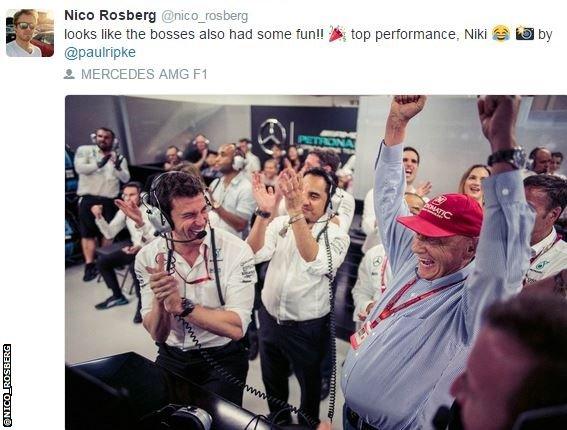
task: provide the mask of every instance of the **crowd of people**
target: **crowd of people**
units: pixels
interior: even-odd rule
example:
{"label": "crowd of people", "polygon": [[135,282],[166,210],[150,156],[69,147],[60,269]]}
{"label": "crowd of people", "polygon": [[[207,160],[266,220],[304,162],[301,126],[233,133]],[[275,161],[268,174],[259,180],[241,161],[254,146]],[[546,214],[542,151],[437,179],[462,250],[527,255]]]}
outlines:
{"label": "crowd of people", "polygon": [[[353,293],[355,330],[339,379],[344,396],[343,425],[344,429],[429,429],[440,407],[450,406],[446,426],[455,423],[466,429],[507,429],[527,411],[566,404],[567,362],[567,244],[555,228],[567,204],[567,180],[560,172],[563,155],[538,146],[527,157],[516,141],[515,122],[521,98],[509,96],[488,96],[478,98],[480,125],[492,153],[485,165],[479,160],[464,172],[454,192],[431,197],[432,181],[415,182],[422,160],[417,148],[404,145],[409,124],[426,106],[425,96],[394,96],[381,142],[377,149],[374,186],[366,195],[360,228],[367,235]],[[353,166],[342,166],[338,154],[327,149],[304,152],[292,145],[285,150],[274,144],[271,156],[261,164],[248,138],[218,146],[215,151],[205,135],[197,134],[184,151],[172,145],[165,150],[164,173],[155,176],[145,194],[141,183],[131,181],[127,160],[118,152],[115,132],[102,126],[91,135],[94,144],[78,147],[74,164],[79,177],[81,242],[85,263],[84,282],[92,281],[99,273],[113,295],[94,307],[100,311],[128,303],[116,278],[115,269],[124,266],[135,273],[134,282],[139,302],[133,322],[141,323],[158,346],[158,365],[186,376],[241,406],[244,387],[231,384],[203,358],[203,350],[233,376],[245,382],[249,362],[259,351],[263,383],[269,397],[270,420],[286,425],[293,417],[273,398],[288,402],[290,371],[296,375],[301,391],[299,422],[312,427],[318,423],[320,400],[328,394],[330,376],[330,318],[333,278],[348,254],[356,201],[350,190]],[[130,241],[111,243],[123,227],[129,231]],[[490,382],[499,378],[497,390]]]}

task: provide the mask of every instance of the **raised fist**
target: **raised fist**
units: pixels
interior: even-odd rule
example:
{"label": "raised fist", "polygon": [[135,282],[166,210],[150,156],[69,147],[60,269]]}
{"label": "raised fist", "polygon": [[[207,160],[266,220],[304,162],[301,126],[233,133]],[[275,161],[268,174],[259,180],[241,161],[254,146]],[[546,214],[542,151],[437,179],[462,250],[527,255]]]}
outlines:
{"label": "raised fist", "polygon": [[395,96],[392,102],[386,124],[386,129],[384,137],[385,144],[388,146],[393,146],[402,143],[405,138],[405,130],[409,120],[419,113],[424,107],[426,100],[426,96],[421,96],[412,95],[408,96]]}
{"label": "raised fist", "polygon": [[395,96],[391,104],[390,112],[390,116],[394,116],[401,121],[407,122],[422,110],[425,104],[426,100],[426,96],[412,95],[398,95],[400,96]]}
{"label": "raised fist", "polygon": [[92,206],[91,207],[91,211],[94,216],[98,219],[102,217],[103,211],[103,206],[101,205],[94,205]]}
{"label": "raised fist", "polygon": [[519,109],[521,98],[518,96],[481,96],[478,100],[478,111],[483,133],[491,144],[493,152],[499,150],[512,148],[516,146],[515,141],[515,125],[516,119]]}

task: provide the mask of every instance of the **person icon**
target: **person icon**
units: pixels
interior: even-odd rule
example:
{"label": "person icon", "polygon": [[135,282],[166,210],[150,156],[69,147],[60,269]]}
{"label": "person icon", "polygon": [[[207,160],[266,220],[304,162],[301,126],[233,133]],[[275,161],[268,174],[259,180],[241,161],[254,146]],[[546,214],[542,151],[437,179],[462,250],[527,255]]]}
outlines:
{"label": "person icon", "polygon": [[75,79],[75,78],[72,73],[73,73],[72,69],[66,69],[66,76],[62,79]]}

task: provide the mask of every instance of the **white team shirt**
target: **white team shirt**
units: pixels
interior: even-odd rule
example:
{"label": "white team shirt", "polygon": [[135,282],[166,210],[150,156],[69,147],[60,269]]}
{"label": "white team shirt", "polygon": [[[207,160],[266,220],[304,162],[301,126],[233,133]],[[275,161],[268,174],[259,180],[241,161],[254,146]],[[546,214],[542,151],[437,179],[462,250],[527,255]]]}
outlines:
{"label": "white team shirt", "polygon": [[[280,232],[289,220],[289,216],[282,216],[273,219],[267,227],[264,245],[255,255],[256,264],[270,260],[262,292],[262,301],[269,314],[277,320],[286,320],[303,321],[322,317],[328,314],[330,310],[329,293],[329,281],[325,275],[329,273],[326,247],[323,234],[319,239],[319,251],[314,261],[308,262],[304,261],[297,248],[294,234],[290,226],[284,238],[280,236]],[[349,236],[334,223],[328,222],[328,233],[332,262],[332,272],[334,275],[346,256],[350,242]],[[311,231],[315,239],[327,223],[321,222],[314,225]],[[324,215],[319,221],[325,220],[328,215]]]}
{"label": "white team shirt", "polygon": [[80,196],[89,195],[111,198],[117,197],[120,191],[120,182],[127,183],[130,179],[130,174],[125,156],[121,162],[121,170],[116,169],[111,159],[100,169],[97,164],[104,156],[101,150],[95,145],[83,145],[77,149],[74,160],[74,166],[76,171],[79,175],[77,194]]}
{"label": "white team shirt", "polygon": [[[200,247],[200,253],[192,268],[179,253],[174,252],[176,277],[180,295],[208,308],[235,312],[240,318],[244,334],[249,324],[254,300],[254,285],[257,280],[252,250],[244,241],[221,229],[215,229],[215,239],[221,290],[225,305],[221,306],[216,284],[213,257],[211,250],[211,232],[207,227],[207,235]],[[140,283],[142,304],[141,313],[143,317],[152,310],[154,294],[149,285],[149,274],[145,267],[157,267],[156,260],[158,253],[164,253],[167,258],[166,240],[160,237],[141,249],[136,258],[135,269]],[[197,348],[183,326],[174,316],[170,315],[171,331],[166,341],[168,345],[186,350],[192,350]],[[214,334],[197,326],[193,326],[194,333],[202,346],[207,348],[222,346],[230,342],[230,338]],[[182,277],[189,282],[201,279],[205,281],[187,285]]]}
{"label": "white team shirt", "polygon": [[[214,200],[220,203],[224,209],[248,221],[249,222],[257,206],[252,191],[252,185],[245,172],[242,171],[232,179],[226,188],[222,177],[214,180],[210,185],[210,189]],[[245,238],[249,231],[248,227],[240,233],[216,214],[213,217],[215,225],[241,238]]]}
{"label": "white team shirt", "polygon": [[120,209],[116,214],[109,224],[104,217],[99,218],[95,218],[95,223],[105,238],[111,240],[125,227],[127,228],[130,234],[132,242],[134,246],[143,246],[155,239],[154,234],[155,230],[149,221],[146,210],[142,207],[141,211],[144,224],[139,228],[136,227],[136,223],[128,217]]}
{"label": "white team shirt", "polygon": [[554,275],[558,272],[567,267],[567,243],[562,240],[558,240],[556,232],[554,228],[548,236],[538,243],[532,246],[532,258],[536,257],[531,263],[528,271],[524,279],[525,284],[533,283],[541,279]]}
{"label": "white team shirt", "polygon": [[380,244],[373,247],[367,251],[359,266],[357,280],[352,290],[352,294],[355,306],[353,317],[353,321],[359,322],[358,314],[365,311],[367,307],[371,302],[378,301],[382,296],[389,281],[392,277],[391,269],[386,256],[384,246]]}

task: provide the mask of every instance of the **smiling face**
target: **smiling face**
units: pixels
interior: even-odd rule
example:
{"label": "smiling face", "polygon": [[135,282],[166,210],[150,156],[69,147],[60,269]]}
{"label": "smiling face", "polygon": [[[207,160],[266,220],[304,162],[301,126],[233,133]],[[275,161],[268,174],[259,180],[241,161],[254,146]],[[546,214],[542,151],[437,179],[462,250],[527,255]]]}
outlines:
{"label": "smiling face", "polygon": [[410,150],[403,151],[403,159],[402,159],[404,167],[405,176],[407,185],[411,185],[414,181],[416,177],[419,165],[418,156],[414,151]]}
{"label": "smiling face", "polygon": [[478,202],[482,204],[483,196],[481,181],[485,178],[489,176],[489,172],[483,167],[476,167],[470,171],[464,183],[463,188],[463,193],[470,196]]}
{"label": "smiling face", "polygon": [[447,275],[455,272],[466,266],[474,256],[476,249],[476,239],[458,235],[447,237],[429,237],[416,233],[412,245],[412,250],[418,258],[418,272],[419,277],[428,280],[438,279]]}
{"label": "smiling face", "polygon": [[327,185],[324,179],[321,177],[310,174],[308,174],[303,177],[303,194],[302,211],[308,223],[315,223],[325,212],[328,195],[327,190]]}
{"label": "smiling face", "polygon": [[466,430],[502,430],[511,428],[510,406],[524,379],[533,367],[535,363],[531,354],[514,339],[502,331],[485,326],[480,332],[469,357],[466,369],[452,384],[451,393],[455,398],[460,407],[461,422]]}
{"label": "smiling face", "polygon": [[264,168],[263,172],[266,179],[270,180],[274,180],[277,175],[277,164],[275,160],[273,159],[267,159],[264,164]]}
{"label": "smiling face", "polygon": [[535,187],[526,187],[525,190],[526,201],[532,206],[536,213],[534,225],[532,232],[530,244],[533,245],[541,241],[551,233],[555,222],[561,213],[561,208],[557,207],[549,210],[550,201],[546,193],[543,189]]}
{"label": "smiling face", "polygon": [[[189,240],[194,239],[199,232],[205,229],[208,219],[208,206],[202,193],[200,193],[196,196],[192,197],[176,197],[171,200],[171,216],[174,226],[173,236],[177,240]],[[203,239],[199,239],[191,243],[198,244],[202,243]]]}

